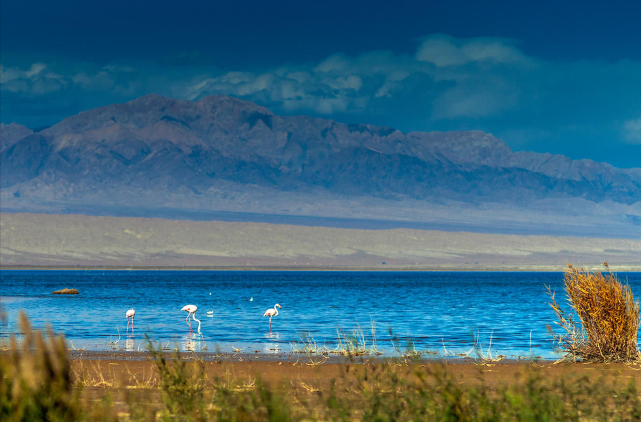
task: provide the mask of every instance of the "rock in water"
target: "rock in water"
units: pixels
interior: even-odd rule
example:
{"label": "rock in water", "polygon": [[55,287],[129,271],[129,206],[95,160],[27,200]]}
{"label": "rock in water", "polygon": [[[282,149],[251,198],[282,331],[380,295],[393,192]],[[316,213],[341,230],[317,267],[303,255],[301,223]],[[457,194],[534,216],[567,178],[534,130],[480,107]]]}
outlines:
{"label": "rock in water", "polygon": [[79,294],[79,291],[76,289],[72,289],[64,288],[64,289],[52,292],[54,293],[52,294]]}

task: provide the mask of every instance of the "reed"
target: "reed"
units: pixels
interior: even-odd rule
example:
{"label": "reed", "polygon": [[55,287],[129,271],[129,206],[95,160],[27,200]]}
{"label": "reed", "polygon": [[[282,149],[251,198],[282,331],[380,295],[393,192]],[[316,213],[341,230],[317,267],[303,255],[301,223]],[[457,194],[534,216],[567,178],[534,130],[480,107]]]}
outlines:
{"label": "reed", "polygon": [[344,330],[337,326],[337,348],[331,352],[342,355],[351,357],[368,355],[373,351],[369,347],[363,331],[358,323],[357,327],[350,332]]}
{"label": "reed", "polygon": [[480,334],[477,329],[477,334],[474,346],[474,348],[476,355],[475,363],[478,365],[482,365],[491,366],[505,359],[507,355],[500,355],[502,354],[494,355],[492,353],[492,349],[493,331],[490,336],[489,344],[486,351],[483,350],[482,344],[480,340]]}
{"label": "reed", "polygon": [[629,285],[620,282],[604,262],[607,273],[589,271],[568,266],[564,276],[564,286],[571,312],[564,311],[555,299],[555,294],[547,287],[550,298],[550,304],[558,319],[557,324],[563,329],[561,334],[553,334],[560,347],[566,354],[565,359],[579,360],[585,362],[632,362],[641,360],[637,344],[637,338],[640,320],[639,313],[639,302],[635,301]]}
{"label": "reed", "polygon": [[298,333],[298,340],[290,342],[292,348],[292,352],[297,354],[320,355],[326,356],[331,355],[338,355],[351,357],[371,355],[381,355],[384,353],[378,349],[375,322],[372,318],[370,321],[370,332],[368,336],[357,321],[356,328],[349,331],[344,330],[339,326],[337,326],[337,336],[336,347],[331,349],[323,345],[318,345],[311,333],[303,331]]}
{"label": "reed", "polygon": [[327,352],[330,354],[336,354],[351,357],[373,355],[380,355],[384,354],[378,349],[376,334],[375,322],[371,320],[370,334],[368,337],[358,322],[356,328],[350,331],[345,331],[339,325],[337,328],[337,344],[336,348]]}
{"label": "reed", "polygon": [[298,334],[299,340],[291,342],[290,344],[293,353],[302,354],[328,354],[327,348],[318,346],[312,334],[308,332],[303,331]]}
{"label": "reed", "polygon": [[[399,357],[396,359],[390,359],[388,363],[403,364],[407,365],[410,363],[416,363],[421,359],[423,352],[416,350],[415,344],[409,339],[406,339],[403,343],[401,338],[393,333],[393,329],[389,328],[390,341],[394,350]],[[424,353],[432,353],[434,352],[427,351]]]}

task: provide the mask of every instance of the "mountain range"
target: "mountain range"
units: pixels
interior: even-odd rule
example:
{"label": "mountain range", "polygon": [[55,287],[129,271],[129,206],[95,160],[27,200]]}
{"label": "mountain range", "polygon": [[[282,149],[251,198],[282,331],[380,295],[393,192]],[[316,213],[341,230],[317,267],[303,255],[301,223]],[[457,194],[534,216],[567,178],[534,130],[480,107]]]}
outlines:
{"label": "mountain range", "polygon": [[0,198],[3,211],[71,212],[81,208],[88,214],[127,215],[127,210],[144,209],[153,217],[155,210],[174,210],[179,216],[192,210],[425,222],[457,222],[474,227],[523,227],[537,232],[552,227],[579,234],[641,237],[641,169],[618,169],[609,164],[535,152],[515,152],[493,135],[479,131],[455,132],[402,132],[393,128],[360,124],[349,124],[305,116],[279,116],[254,103],[226,96],[212,96],[190,101],[148,95],[129,102],[92,109],[67,118],[38,132],[15,123],[0,125]]}

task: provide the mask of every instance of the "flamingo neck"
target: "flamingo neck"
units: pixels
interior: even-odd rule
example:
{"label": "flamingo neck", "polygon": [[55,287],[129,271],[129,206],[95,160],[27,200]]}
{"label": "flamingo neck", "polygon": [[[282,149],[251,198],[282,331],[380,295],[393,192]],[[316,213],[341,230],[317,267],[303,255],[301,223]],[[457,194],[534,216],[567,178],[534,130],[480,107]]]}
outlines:
{"label": "flamingo neck", "polygon": [[199,320],[195,317],[195,313],[192,313],[192,316],[193,320],[197,321],[199,325],[198,326],[198,332],[200,335],[201,331],[200,329],[201,327],[201,321]]}
{"label": "flamingo neck", "polygon": [[275,305],[274,309],[275,313],[274,312],[273,316],[277,316],[278,314],[278,309]]}

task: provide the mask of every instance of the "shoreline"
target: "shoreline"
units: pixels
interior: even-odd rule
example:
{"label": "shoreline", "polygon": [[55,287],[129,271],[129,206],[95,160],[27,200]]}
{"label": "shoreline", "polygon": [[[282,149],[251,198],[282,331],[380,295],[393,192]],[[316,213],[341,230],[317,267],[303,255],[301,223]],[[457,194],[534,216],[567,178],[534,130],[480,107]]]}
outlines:
{"label": "shoreline", "polygon": [[[233,272],[362,272],[467,272],[495,272],[528,273],[546,272],[550,273],[566,271],[567,266],[546,265],[542,266],[507,266],[471,268],[458,266],[446,267],[425,267],[415,268],[387,266],[383,267],[375,267],[371,266],[363,267],[282,267],[260,266],[214,266],[192,267],[164,266],[58,266],[0,265],[0,271],[115,271],[177,271],[194,272],[201,271],[222,272],[226,271]],[[641,265],[621,265],[611,266],[612,272],[636,273],[641,271]],[[603,265],[582,266],[586,270],[596,271],[603,270]]]}
{"label": "shoreline", "polygon": [[[405,357],[398,355],[393,356],[369,354],[351,356],[333,353],[328,354],[300,352],[264,353],[238,352],[189,351],[162,350],[162,354],[167,358],[171,359],[175,356],[180,356],[181,360],[224,363],[247,362],[284,363],[307,364],[312,362],[316,365],[322,364],[345,365],[378,364],[386,364],[397,362],[421,365],[443,364],[450,365],[524,365],[529,364],[548,365],[555,364],[556,359],[535,358],[516,358],[482,359],[477,357],[452,355],[445,357],[426,354],[420,357]],[[70,359],[97,361],[103,360],[133,362],[148,362],[153,361],[153,354],[148,351],[97,350],[68,349],[68,355]]]}

